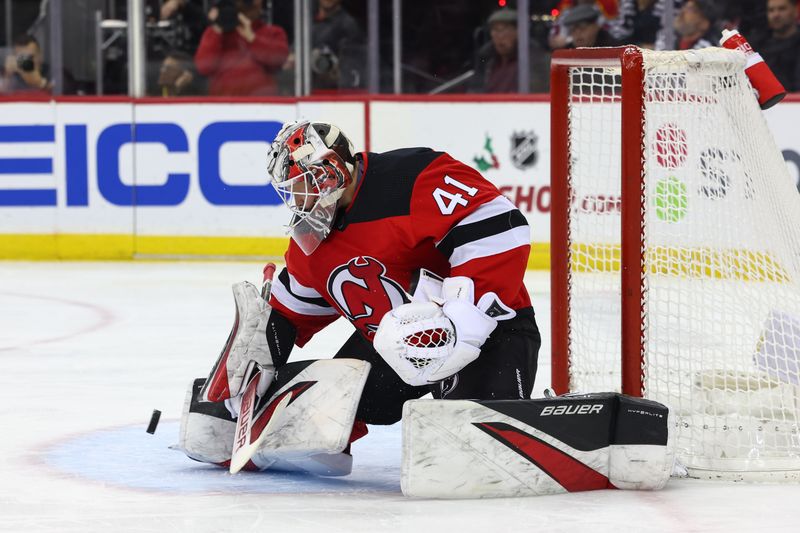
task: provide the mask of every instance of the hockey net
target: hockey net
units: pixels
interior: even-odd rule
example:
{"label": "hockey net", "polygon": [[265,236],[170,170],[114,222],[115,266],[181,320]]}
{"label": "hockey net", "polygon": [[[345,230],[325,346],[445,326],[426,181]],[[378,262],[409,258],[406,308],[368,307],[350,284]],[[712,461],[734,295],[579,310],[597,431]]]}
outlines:
{"label": "hockey net", "polygon": [[693,476],[749,480],[800,479],[800,196],[777,149],[744,73],[744,56],[738,52],[715,48],[688,52],[654,52],[628,48],[575,50],[554,55],[552,70],[552,209],[553,383],[557,392],[620,390],[666,403],[675,412],[679,458]]}

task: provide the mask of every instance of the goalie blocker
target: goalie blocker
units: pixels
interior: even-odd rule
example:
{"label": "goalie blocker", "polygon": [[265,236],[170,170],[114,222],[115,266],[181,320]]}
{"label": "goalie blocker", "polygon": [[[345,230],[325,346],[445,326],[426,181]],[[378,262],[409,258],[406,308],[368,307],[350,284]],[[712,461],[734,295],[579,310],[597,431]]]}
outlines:
{"label": "goalie blocker", "polygon": [[481,401],[453,400],[412,400],[405,404],[403,414],[403,450],[401,487],[405,496],[439,498],[463,498],[529,496],[612,488],[653,490],[663,488],[672,473],[674,462],[674,450],[670,409],[656,402],[610,393],[599,393],[546,399]]}

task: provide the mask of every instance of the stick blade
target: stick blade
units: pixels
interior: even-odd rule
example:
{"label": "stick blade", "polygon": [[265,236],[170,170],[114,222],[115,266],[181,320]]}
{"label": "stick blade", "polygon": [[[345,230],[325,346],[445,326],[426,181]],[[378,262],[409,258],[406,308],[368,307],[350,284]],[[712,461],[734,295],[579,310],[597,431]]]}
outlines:
{"label": "stick blade", "polygon": [[[231,474],[236,474],[247,465],[265,439],[271,432],[271,428],[282,411],[293,400],[291,395],[282,395],[274,399],[272,403],[258,413],[254,412],[259,401],[257,390],[262,370],[258,370],[250,379],[244,393],[240,413],[237,422],[234,445],[229,470]],[[259,427],[263,427],[254,438],[253,431],[257,423]]]}

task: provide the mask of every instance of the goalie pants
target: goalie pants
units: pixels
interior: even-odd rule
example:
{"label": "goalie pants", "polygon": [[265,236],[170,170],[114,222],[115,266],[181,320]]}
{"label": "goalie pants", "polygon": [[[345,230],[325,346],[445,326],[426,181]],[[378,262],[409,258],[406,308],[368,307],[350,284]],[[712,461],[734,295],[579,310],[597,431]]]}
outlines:
{"label": "goalie pants", "polygon": [[532,308],[518,310],[515,318],[499,322],[497,327],[483,346],[479,357],[458,373],[438,383],[429,386],[415,387],[404,383],[359,332],[355,332],[333,357],[361,359],[370,362],[372,366],[359,405],[356,418],[368,424],[386,425],[395,423],[401,419],[403,405],[405,401],[419,398],[430,392],[436,399],[518,399],[530,397],[536,373],[541,338]]}

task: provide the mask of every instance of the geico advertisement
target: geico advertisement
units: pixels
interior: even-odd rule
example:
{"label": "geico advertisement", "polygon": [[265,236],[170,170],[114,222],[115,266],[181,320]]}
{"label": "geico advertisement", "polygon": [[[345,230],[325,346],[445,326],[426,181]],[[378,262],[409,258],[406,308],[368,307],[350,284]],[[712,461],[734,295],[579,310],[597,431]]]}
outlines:
{"label": "geico advertisement", "polygon": [[[365,147],[365,132],[370,131],[371,149],[378,152],[406,146],[427,146],[446,151],[482,172],[527,215],[535,242],[549,242],[550,182],[549,104],[534,102],[405,102],[384,101],[371,103],[369,131],[365,126],[365,105],[361,102],[307,102],[282,104],[158,103],[0,103],[0,233],[104,233],[152,235],[283,237],[287,214],[270,187],[264,169],[267,145],[284,121],[299,118],[336,122],[352,139],[358,151]],[[577,207],[584,211],[605,215],[618,211],[618,187],[602,177],[618,174],[600,150],[572,163],[577,167],[585,163],[587,174],[599,178]],[[765,114],[795,182],[800,168],[800,143],[795,134],[795,125],[800,122],[800,103],[785,102]],[[687,160],[679,170],[688,170],[715,155],[695,134],[687,129]],[[706,129],[699,132],[715,141],[725,138],[725,133]],[[665,173],[662,188],[667,196],[677,185]],[[677,209],[666,209],[668,221],[685,211],[679,202]],[[597,143],[597,130],[574,133]],[[717,189],[730,183],[709,172]],[[605,121],[600,130],[605,132],[614,121]],[[721,166],[706,165],[711,171]]]}
{"label": "geico advertisement", "polygon": [[363,148],[363,105],[350,103],[270,104],[61,104],[3,104],[0,108],[0,215],[3,233],[133,233],[145,235],[281,236],[288,215],[268,182],[265,170],[267,147],[284,122],[298,118],[326,118],[348,129]]}
{"label": "geico advertisement", "polygon": [[548,103],[519,102],[497,103],[456,102],[452,103],[386,102],[373,102],[370,110],[373,151],[382,151],[404,146],[425,146],[444,151],[477,169],[517,206],[527,216],[531,229],[533,242],[549,242],[550,182],[550,109]]}

